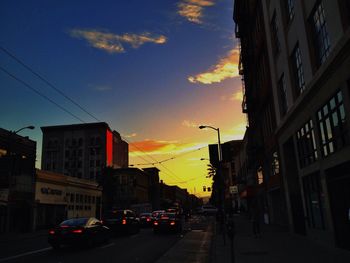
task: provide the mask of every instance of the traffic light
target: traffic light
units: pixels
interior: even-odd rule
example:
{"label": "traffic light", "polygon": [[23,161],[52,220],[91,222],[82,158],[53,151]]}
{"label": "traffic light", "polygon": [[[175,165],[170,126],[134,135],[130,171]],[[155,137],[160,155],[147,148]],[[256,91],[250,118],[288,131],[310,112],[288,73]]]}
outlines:
{"label": "traffic light", "polygon": [[211,192],[211,187],[207,187],[207,191],[210,192]]}
{"label": "traffic light", "polygon": [[205,193],[206,189],[206,186],[203,186],[203,190]]}

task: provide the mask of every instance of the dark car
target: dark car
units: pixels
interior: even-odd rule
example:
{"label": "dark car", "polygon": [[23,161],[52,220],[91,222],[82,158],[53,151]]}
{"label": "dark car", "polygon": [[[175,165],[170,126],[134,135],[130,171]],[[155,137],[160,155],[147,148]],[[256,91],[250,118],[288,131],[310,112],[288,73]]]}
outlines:
{"label": "dark car", "polygon": [[132,210],[114,210],[107,213],[106,213],[103,219],[104,224],[109,227],[114,234],[132,234],[137,233],[139,232],[140,224],[140,220]]}
{"label": "dark car", "polygon": [[153,223],[152,216],[152,214],[150,213],[141,213],[139,217],[140,217],[140,226],[143,227],[151,227]]}
{"label": "dark car", "polygon": [[151,213],[152,218],[152,222],[153,221],[161,214],[165,213],[167,211],[163,210],[156,210]]}
{"label": "dark car", "polygon": [[153,225],[153,229],[155,234],[162,232],[181,232],[182,228],[181,221],[177,214],[175,213],[162,213],[154,220]]}
{"label": "dark car", "polygon": [[108,240],[110,236],[110,229],[102,224],[102,222],[95,218],[75,218],[64,221],[54,228],[49,230],[48,243],[55,249],[59,248],[63,245],[86,245],[91,246],[96,243],[103,242]]}

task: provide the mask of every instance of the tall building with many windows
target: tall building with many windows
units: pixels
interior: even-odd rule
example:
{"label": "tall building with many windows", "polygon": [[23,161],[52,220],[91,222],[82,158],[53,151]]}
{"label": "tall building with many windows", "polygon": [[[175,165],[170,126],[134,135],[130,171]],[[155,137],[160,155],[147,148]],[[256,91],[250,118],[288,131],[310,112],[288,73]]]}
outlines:
{"label": "tall building with many windows", "polygon": [[128,143],[122,140],[119,133],[111,130],[107,123],[102,122],[98,123],[78,124],[41,127],[43,133],[42,156],[42,170],[45,170],[63,174],[74,177],[92,180],[96,180],[101,174],[104,167],[123,168],[128,167]]}
{"label": "tall building with many windows", "polygon": [[[350,109],[350,2],[346,0],[285,0],[251,1],[235,0],[235,13],[240,6],[242,12],[252,11],[246,2],[257,2],[261,3],[266,38],[273,100],[275,107],[274,115],[276,126],[273,132],[276,137],[280,168],[286,200],[289,226],[292,231],[344,248],[350,249],[350,172],[350,125],[349,121]],[[242,28],[251,17],[235,16],[235,22]],[[244,78],[257,78],[256,72],[248,70],[244,72]],[[247,101],[257,102],[261,99],[250,96],[246,86]],[[242,44],[242,54],[250,51]],[[257,38],[253,36],[249,41],[255,43]],[[253,134],[259,131],[252,129]],[[251,105],[247,104],[247,111]]]}

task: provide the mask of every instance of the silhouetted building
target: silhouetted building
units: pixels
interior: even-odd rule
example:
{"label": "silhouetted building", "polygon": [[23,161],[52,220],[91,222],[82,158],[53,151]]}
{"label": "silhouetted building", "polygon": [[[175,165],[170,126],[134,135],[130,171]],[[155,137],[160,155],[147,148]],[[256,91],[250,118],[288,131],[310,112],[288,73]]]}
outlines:
{"label": "silhouetted building", "polygon": [[101,175],[102,170],[107,166],[115,168],[119,168],[128,167],[128,144],[122,140],[119,133],[111,130],[107,123],[101,122],[99,123],[77,124],[41,127],[43,133],[42,154],[42,169],[59,173],[74,177],[92,180],[98,179]]}
{"label": "silhouetted building", "polygon": [[[267,159],[265,167],[262,162],[256,176],[262,179],[262,184],[269,193],[266,204],[278,206],[281,195],[272,191],[277,185],[285,194],[288,222],[291,230],[327,243],[350,249],[350,237],[349,218],[350,198],[349,194],[350,180],[349,114],[350,110],[349,94],[350,86],[350,23],[349,19],[350,7],[349,1],[344,0],[334,1],[330,0],[296,1],[244,1],[235,0],[234,19],[236,23],[236,35],[241,39],[241,65],[240,72],[244,74],[245,94],[243,111],[248,113],[249,125],[248,132],[247,153],[249,157],[248,170],[252,167],[250,162],[260,164],[251,159],[255,156],[259,160],[262,153]],[[258,123],[269,123],[262,106],[270,100],[270,119],[272,124],[268,133],[264,135],[264,127]],[[267,80],[271,89],[267,89],[261,84]],[[270,166],[270,173],[264,168]]]}
{"label": "silhouetted building", "polygon": [[32,230],[33,226],[34,186],[36,149],[36,142],[31,140],[27,137],[23,137],[5,129],[0,128],[0,233],[7,231],[16,232],[20,231],[23,232]]}
{"label": "silhouetted building", "polygon": [[159,210],[160,208],[160,192],[159,173],[159,169],[155,167],[150,167],[148,168],[143,168],[143,172],[144,170],[149,176],[149,199],[152,205],[152,209],[155,210]]}

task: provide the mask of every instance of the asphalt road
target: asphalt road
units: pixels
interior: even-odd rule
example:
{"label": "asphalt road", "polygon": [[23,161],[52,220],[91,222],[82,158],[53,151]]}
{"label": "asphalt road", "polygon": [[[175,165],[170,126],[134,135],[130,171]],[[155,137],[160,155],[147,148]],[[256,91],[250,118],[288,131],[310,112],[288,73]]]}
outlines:
{"label": "asphalt road", "polygon": [[154,235],[152,229],[141,229],[139,234],[128,236],[121,236],[113,238],[108,242],[91,248],[77,247],[65,247],[57,251],[52,249],[46,241],[46,236],[40,236],[34,239],[21,241],[16,244],[1,244],[2,250],[0,258],[0,262],[53,262],[57,263],[80,262],[95,262],[99,263],[106,262],[139,262],[141,263],[154,262],[159,258],[177,242],[182,237],[181,234],[170,234]]}
{"label": "asphalt road", "polygon": [[[121,236],[112,238],[108,243],[101,244],[92,248],[76,247],[65,247],[59,250],[53,250],[47,242],[47,236],[46,231],[40,233],[36,236],[31,238],[15,240],[0,243],[0,263],[5,262],[13,263],[14,262],[33,262],[37,263],[44,262],[66,263],[71,262],[95,262],[99,263],[110,262],[121,262],[125,263],[132,262],[147,263],[155,262],[163,255],[178,241],[183,237],[183,234],[166,234],[154,235],[152,228],[143,229],[137,234],[129,236]],[[185,232],[205,229],[208,224],[208,218],[194,216],[189,222],[185,224]]]}

